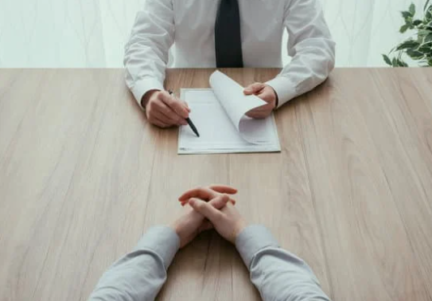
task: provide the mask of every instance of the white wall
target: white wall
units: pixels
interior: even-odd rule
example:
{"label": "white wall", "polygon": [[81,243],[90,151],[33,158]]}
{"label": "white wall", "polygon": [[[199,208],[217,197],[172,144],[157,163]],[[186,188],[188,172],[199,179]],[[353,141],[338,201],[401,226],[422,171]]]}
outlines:
{"label": "white wall", "polygon": [[[131,28],[137,10],[144,7],[144,0],[4,0],[0,0],[0,67],[122,67],[123,49]],[[321,0],[326,14],[326,18],[337,44],[337,66],[384,66],[380,53],[386,53],[403,37],[397,32],[402,23],[399,11],[407,9],[412,0]],[[426,0],[413,0],[421,9]],[[289,61],[287,55],[284,60]]]}

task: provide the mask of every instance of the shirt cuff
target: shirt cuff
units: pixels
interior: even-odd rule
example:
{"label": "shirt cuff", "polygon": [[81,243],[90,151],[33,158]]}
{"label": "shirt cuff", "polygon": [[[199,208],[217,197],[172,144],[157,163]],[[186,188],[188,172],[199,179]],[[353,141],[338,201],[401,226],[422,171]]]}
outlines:
{"label": "shirt cuff", "polygon": [[164,265],[166,269],[169,267],[175,255],[179,248],[180,240],[178,236],[175,231],[171,228],[167,226],[157,226],[149,229],[140,240],[137,245],[134,251],[136,251],[144,249],[153,251],[163,259]]}
{"label": "shirt cuff", "polygon": [[237,237],[235,243],[236,247],[240,254],[244,262],[248,269],[250,268],[250,264],[255,255],[261,250],[265,248],[271,247],[278,248],[279,246],[278,242],[267,228],[261,225],[252,225],[245,228]]}
{"label": "shirt cuff", "polygon": [[273,88],[276,93],[278,97],[278,108],[279,108],[285,103],[297,96],[297,94],[296,89],[294,84],[289,78],[281,76],[279,76],[265,83],[267,84],[267,85]]}
{"label": "shirt cuff", "polygon": [[144,109],[141,104],[142,97],[149,91],[152,90],[164,90],[163,84],[159,81],[157,79],[151,78],[144,78],[139,80],[138,80],[131,89],[131,91],[133,94],[139,105],[142,109]]}

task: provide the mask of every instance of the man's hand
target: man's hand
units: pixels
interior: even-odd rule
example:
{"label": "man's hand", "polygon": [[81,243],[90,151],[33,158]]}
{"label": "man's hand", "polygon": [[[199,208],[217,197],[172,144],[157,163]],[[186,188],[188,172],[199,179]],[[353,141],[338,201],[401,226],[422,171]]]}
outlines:
{"label": "man's hand", "polygon": [[219,234],[231,243],[235,243],[237,237],[246,226],[246,222],[245,221],[237,210],[232,203],[228,202],[227,201],[226,205],[219,210],[212,206],[211,204],[195,198],[189,199],[189,204],[194,210],[198,212],[204,216],[208,219]]}
{"label": "man's hand", "polygon": [[[204,216],[198,212],[192,209],[192,207],[186,204],[181,215],[171,226],[180,238],[180,248],[182,248],[192,241],[198,234],[214,227],[209,221],[206,221]],[[208,202],[207,204],[216,210],[220,209],[226,205],[229,201],[229,197],[226,195],[220,195]]]}
{"label": "man's hand", "polygon": [[[198,198],[205,201],[208,201],[219,196],[223,194],[228,194],[232,195],[237,193],[237,189],[229,186],[221,185],[210,185],[212,186],[192,189],[185,192],[179,197],[179,201],[183,206],[186,205],[191,198]],[[235,205],[235,200],[230,199],[231,203]]]}
{"label": "man's hand", "polygon": [[200,197],[204,200],[209,201],[208,204],[218,210],[225,206],[229,202],[233,203],[234,201],[229,198],[227,194],[234,194],[238,191],[233,187],[218,185],[220,186],[212,186],[204,188],[190,190],[183,194],[179,199],[179,200],[185,208],[181,215],[171,226],[180,238],[180,247],[182,248],[194,239],[200,232],[213,228],[212,224],[201,214],[190,207],[187,203],[191,197]]}
{"label": "man's hand", "polygon": [[246,225],[246,223],[235,208],[234,205],[235,204],[234,200],[228,201],[225,206],[219,207],[223,209],[218,210],[215,206],[212,206],[212,201],[209,203],[205,201],[213,198],[222,197],[221,193],[228,194],[234,194],[238,191],[232,187],[224,186],[209,186],[211,187],[198,188],[190,190],[183,194],[178,200],[184,205],[189,204],[197,212],[208,219],[220,235],[231,242],[235,242],[237,235],[243,230]]}
{"label": "man's hand", "polygon": [[165,128],[173,126],[185,125],[188,123],[184,120],[189,117],[190,110],[185,102],[175,98],[165,91],[152,90],[145,94],[142,100],[142,104],[146,109],[146,115],[150,123],[162,128]]}
{"label": "man's hand", "polygon": [[267,104],[249,111],[246,115],[252,118],[259,119],[265,118],[271,114],[274,109],[277,105],[278,98],[276,93],[273,88],[265,84],[261,83],[255,83],[250,85],[244,89],[244,95],[255,95],[264,100]]}

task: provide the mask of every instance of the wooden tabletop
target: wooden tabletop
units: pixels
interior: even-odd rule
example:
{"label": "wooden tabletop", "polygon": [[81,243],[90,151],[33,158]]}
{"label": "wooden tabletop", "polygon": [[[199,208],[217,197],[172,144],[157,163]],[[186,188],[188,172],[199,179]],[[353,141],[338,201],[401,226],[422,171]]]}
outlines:
{"label": "wooden tabletop", "polygon": [[[237,207],[249,222],[262,223],[270,228],[282,246],[304,258],[314,270],[326,292],[335,300],[407,300],[432,300],[432,69],[337,69],[325,84],[286,105],[275,113],[283,152],[279,154],[249,154],[177,156],[177,129],[160,130],[150,126],[123,83],[124,70],[0,70],[0,300],[86,300],[104,270],[120,256],[132,249],[145,230],[150,226],[170,222],[180,209],[177,198],[186,189],[215,183],[228,184],[238,188]],[[200,236],[189,246],[178,253],[169,271],[168,281],[159,296],[159,300],[259,300],[259,294],[249,281],[248,273],[234,247],[220,238],[214,231]],[[182,87],[207,87],[212,70],[169,70],[166,87],[178,91]],[[279,71],[273,69],[223,70],[242,85],[273,78]]]}

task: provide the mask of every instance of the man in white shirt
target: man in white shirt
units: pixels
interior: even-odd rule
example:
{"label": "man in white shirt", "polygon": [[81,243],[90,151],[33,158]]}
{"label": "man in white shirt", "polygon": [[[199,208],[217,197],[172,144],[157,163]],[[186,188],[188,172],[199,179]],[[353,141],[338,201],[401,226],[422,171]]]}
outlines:
{"label": "man in white shirt", "polygon": [[175,45],[173,52],[174,61],[172,66],[179,68],[248,67],[282,67],[281,46],[284,28],[288,30],[289,38],[287,48],[292,60],[277,77],[265,83],[253,83],[244,90],[245,94],[255,94],[268,103],[248,113],[251,118],[263,118],[291,99],[314,88],[325,80],[334,67],[335,57],[335,44],[332,39],[318,0],[221,0],[217,1],[189,0],[147,0],[144,10],[138,12],[130,39],[126,46],[124,63],[126,68],[126,82],[151,123],[163,128],[175,125],[186,125],[185,119],[189,116],[190,111],[186,103],[171,96],[164,89],[163,85],[171,46]]}
{"label": "man in white shirt", "polygon": [[181,216],[169,226],[152,227],[141,239],[134,250],[121,258],[108,269],[101,278],[88,301],[115,301],[119,300],[138,301],[151,301],[155,299],[167,278],[167,270],[179,248],[183,248],[194,239],[199,232],[213,227],[223,237],[235,245],[250,273],[250,279],[256,287],[264,301],[288,300],[305,301],[330,301],[327,295],[323,292],[317,279],[310,267],[300,258],[280,247],[277,241],[263,225],[248,225],[234,206],[228,195],[236,193],[236,189],[226,186],[212,186],[214,187],[193,189],[188,191],[179,198],[186,209]]}

